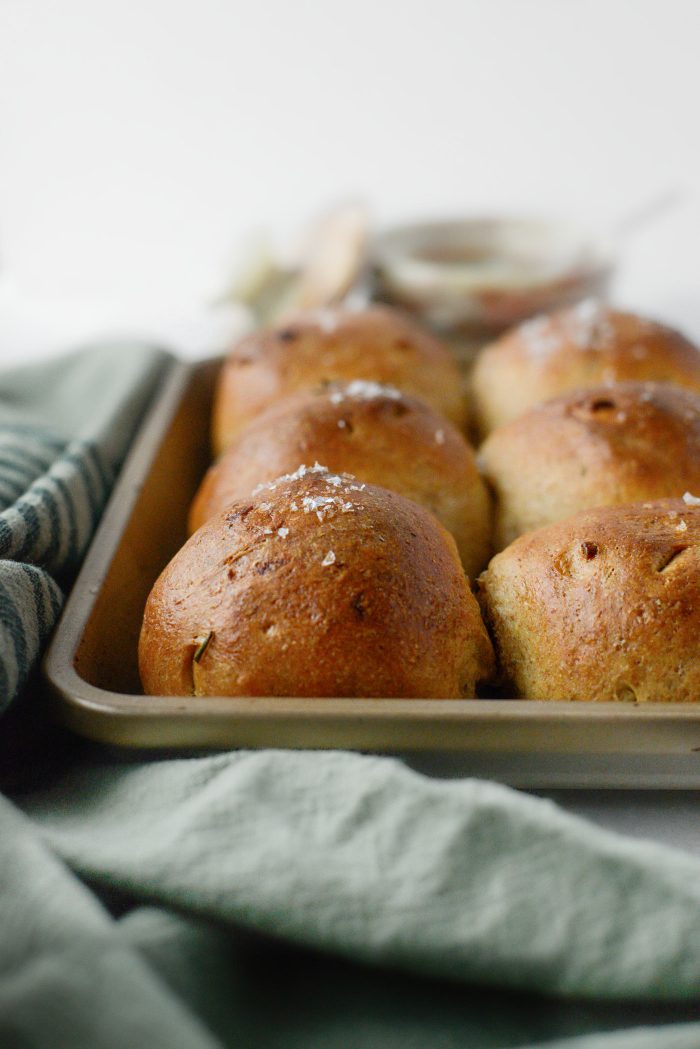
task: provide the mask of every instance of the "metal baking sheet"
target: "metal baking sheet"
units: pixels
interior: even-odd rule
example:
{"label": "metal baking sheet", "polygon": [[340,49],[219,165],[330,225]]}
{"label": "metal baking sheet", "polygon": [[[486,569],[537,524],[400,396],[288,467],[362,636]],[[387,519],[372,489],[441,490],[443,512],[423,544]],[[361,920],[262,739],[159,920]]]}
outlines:
{"label": "metal baking sheet", "polygon": [[209,414],[218,361],[196,365],[174,364],[135,441],[46,656],[44,668],[55,712],[66,725],[88,737],[114,745],[137,748],[218,748],[247,747],[344,748],[411,754],[410,760],[434,774],[478,775],[525,787],[700,787],[700,704],[567,703],[496,699],[448,700],[151,697],[142,695],[137,668],[137,643],[145,601],[154,580],[185,539],[187,509],[208,462]]}

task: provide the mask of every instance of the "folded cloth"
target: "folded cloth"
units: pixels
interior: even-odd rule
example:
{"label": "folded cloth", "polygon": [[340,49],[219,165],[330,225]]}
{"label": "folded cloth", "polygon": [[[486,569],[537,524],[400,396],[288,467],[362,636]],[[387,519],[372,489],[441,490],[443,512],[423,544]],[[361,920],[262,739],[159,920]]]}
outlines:
{"label": "folded cloth", "polygon": [[[393,759],[338,752],[234,752],[204,757],[121,757],[94,744],[67,748],[58,729],[47,736],[57,758],[49,769],[40,759],[30,718],[23,787],[0,799],[0,1047],[172,1049],[379,1049],[472,1046],[484,1049],[549,1045],[551,1049],[698,1049],[700,1041],[697,1004],[700,999],[700,862],[684,853],[607,833],[543,801],[488,782],[430,780]],[[0,381],[0,411],[6,452],[0,452],[0,659],[9,689],[16,693],[52,624],[132,431],[167,364],[159,352],[121,348],[72,357],[61,365],[15,372]],[[17,709],[32,709],[31,689]]]}
{"label": "folded cloth", "polygon": [[165,352],[136,345],[116,345],[77,352],[69,357],[40,366],[21,367],[4,373],[0,387],[0,710],[4,709],[21,690],[63,606],[63,588],[81,561],[135,427],[168,361]]}
{"label": "folded cloth", "polygon": [[67,774],[46,795],[36,794],[24,804],[51,848],[88,882],[119,887],[131,895],[219,921],[240,924],[351,958],[459,979],[596,997],[700,998],[700,861],[677,851],[615,836],[564,813],[550,802],[481,781],[435,782],[411,771],[395,760],[344,753],[264,751],[123,767],[104,765]]}

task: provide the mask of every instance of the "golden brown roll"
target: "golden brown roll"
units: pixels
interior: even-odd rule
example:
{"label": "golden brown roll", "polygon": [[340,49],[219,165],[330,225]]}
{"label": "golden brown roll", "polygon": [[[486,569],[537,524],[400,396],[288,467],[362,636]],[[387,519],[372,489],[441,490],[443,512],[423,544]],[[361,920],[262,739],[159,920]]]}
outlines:
{"label": "golden brown roll", "polygon": [[482,436],[516,418],[533,405],[572,390],[622,381],[663,381],[700,391],[700,351],[679,333],[658,323],[611,309],[591,299],[571,309],[537,317],[517,327],[486,348],[479,356],[472,377],[472,389],[477,425]]}
{"label": "golden brown roll", "polygon": [[392,384],[402,390],[420,397],[460,428],[466,425],[466,405],[459,372],[454,356],[438,339],[401,312],[385,307],[376,306],[363,311],[328,310],[298,315],[283,326],[259,331],[243,339],[232,351],[223,365],[214,401],[212,442],[217,454],[229,446],[236,435],[250,420],[281,398],[297,390],[316,387],[329,381],[360,379]]}
{"label": "golden brown roll", "polygon": [[147,601],[139,647],[139,663],[144,690],[150,694],[180,695],[416,697],[451,698],[474,696],[476,682],[492,673],[493,651],[476,602],[467,585],[453,539],[428,511],[399,495],[317,467],[275,480],[209,521],[193,535],[158,578]]}
{"label": "golden brown roll", "polygon": [[467,575],[475,576],[488,562],[491,534],[491,501],[477,469],[474,453],[460,432],[423,402],[399,392],[395,387],[357,380],[350,383],[333,384],[323,390],[302,392],[281,400],[251,422],[207,474],[193,503],[190,518],[191,532],[235,500],[244,498],[256,484],[294,470],[300,462],[321,461],[334,471],[351,473],[362,481],[392,489],[430,509],[454,537]]}
{"label": "golden brown roll", "polygon": [[492,433],[479,451],[480,464],[495,496],[495,549],[502,549],[520,535],[589,508],[676,496],[688,488],[700,491],[700,395],[670,384],[625,383],[574,392],[539,405]]}
{"label": "golden brown roll", "polygon": [[700,701],[700,499],[687,493],[683,498],[588,510],[520,538],[493,559],[479,580],[479,598],[495,642],[506,689],[528,699],[659,702]]}

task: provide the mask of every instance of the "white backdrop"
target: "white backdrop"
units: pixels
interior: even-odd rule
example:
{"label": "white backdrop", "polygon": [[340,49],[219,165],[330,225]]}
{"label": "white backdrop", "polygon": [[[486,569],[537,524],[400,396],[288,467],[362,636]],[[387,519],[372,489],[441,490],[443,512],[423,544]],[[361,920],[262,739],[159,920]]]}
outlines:
{"label": "white backdrop", "polygon": [[591,221],[612,221],[663,191],[678,190],[686,194],[676,210],[629,244],[617,288],[621,301],[681,323],[700,336],[698,237],[700,230],[700,2],[684,0],[353,0],[0,0],[0,355],[40,352],[76,338],[111,330],[164,333],[190,349],[210,339],[203,308],[225,279],[236,244],[246,232],[264,225],[283,233],[340,196],[367,196],[380,222],[423,215],[499,210],[549,210]]}

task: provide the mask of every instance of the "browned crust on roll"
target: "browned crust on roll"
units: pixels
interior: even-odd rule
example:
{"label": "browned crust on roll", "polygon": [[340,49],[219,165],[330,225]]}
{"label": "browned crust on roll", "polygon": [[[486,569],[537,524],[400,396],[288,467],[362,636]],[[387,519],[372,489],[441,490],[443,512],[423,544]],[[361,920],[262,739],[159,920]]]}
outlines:
{"label": "browned crust on roll", "polygon": [[595,506],[612,505],[677,496],[687,489],[700,491],[700,395],[670,384],[626,383],[574,392],[538,406],[491,434],[480,450],[480,463],[496,499],[495,547],[499,551],[522,534]]}
{"label": "browned crust on roll", "polygon": [[573,308],[535,318],[515,328],[486,348],[478,359],[471,379],[477,425],[482,436],[509,422],[537,403],[575,389],[622,381],[651,381],[668,382],[700,392],[700,354],[695,346],[678,332],[659,323],[588,301]]}
{"label": "browned crust on roll", "polygon": [[459,430],[420,400],[400,393],[396,388],[358,382],[333,384],[324,390],[296,393],[271,407],[247,426],[205,477],[192,506],[189,529],[193,531],[232,501],[245,498],[256,485],[295,470],[300,463],[322,462],[334,471],[351,473],[364,482],[390,488],[430,509],[455,538],[466,573],[474,577],[486,564],[490,550],[491,519],[490,498],[478,472],[473,451]]}
{"label": "browned crust on roll", "polygon": [[343,477],[311,472],[271,485],[206,523],[170,562],[155,584],[146,606],[139,648],[140,670],[145,691],[150,694],[407,697],[450,698],[473,696],[476,682],[492,673],[494,655],[476,603],[467,585],[453,540],[429,512],[399,495]]}
{"label": "browned crust on roll", "polygon": [[700,506],[677,499],[586,511],[520,538],[495,558],[479,579],[479,599],[497,648],[505,689],[529,699],[658,702],[688,702],[700,700]]}
{"label": "browned crust on roll", "polygon": [[391,384],[424,400],[460,428],[466,426],[466,405],[458,366],[449,349],[437,338],[401,312],[387,307],[376,306],[362,311],[332,310],[301,314],[279,327],[261,330],[243,339],[231,352],[222,367],[213,410],[212,442],[215,452],[219,453],[231,444],[236,435],[250,420],[281,398],[297,390],[312,388],[328,381],[362,379]]}

